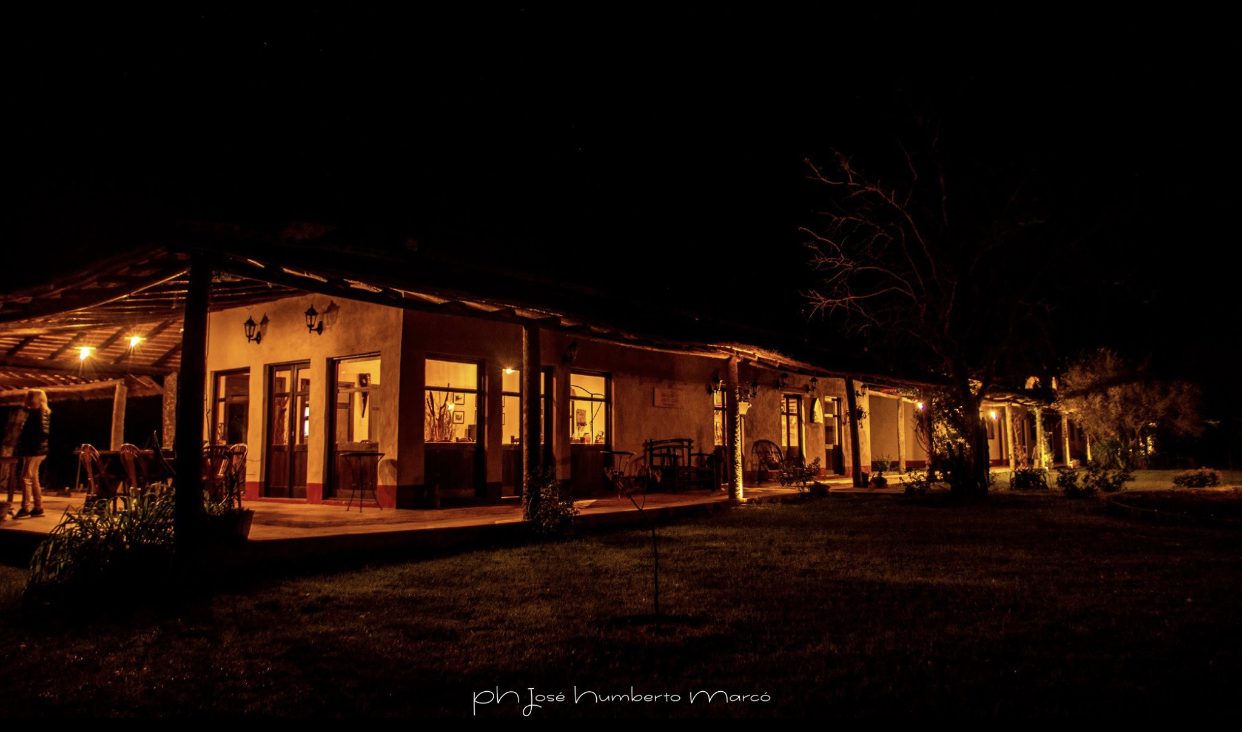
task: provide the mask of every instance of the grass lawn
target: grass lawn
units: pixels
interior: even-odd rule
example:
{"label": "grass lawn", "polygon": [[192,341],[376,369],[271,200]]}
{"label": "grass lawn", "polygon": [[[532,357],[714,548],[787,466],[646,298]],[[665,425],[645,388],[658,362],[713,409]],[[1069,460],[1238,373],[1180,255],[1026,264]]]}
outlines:
{"label": "grass lawn", "polygon": [[[749,507],[661,528],[662,605],[680,621],[662,637],[626,620],[650,612],[649,534],[629,530],[555,543],[482,550],[420,561],[250,583],[197,599],[91,621],[23,607],[17,599],[26,572],[0,567],[0,605],[6,630],[0,653],[0,682],[7,691],[4,714],[470,715],[475,692],[520,690],[523,701],[479,707],[479,715],[519,716],[531,688],[569,698],[533,711],[534,716],[606,716],[998,714],[1042,715],[1167,713],[1235,716],[1242,632],[1242,535],[1234,531],[1132,523],[1103,513],[1097,500],[1071,501],[1052,491],[1044,495],[996,494],[981,503],[953,506],[937,495],[914,503],[895,497],[847,495],[793,505]],[[680,695],[681,702],[573,702],[573,692],[628,693]],[[770,696],[763,702],[687,700],[698,689]]]}

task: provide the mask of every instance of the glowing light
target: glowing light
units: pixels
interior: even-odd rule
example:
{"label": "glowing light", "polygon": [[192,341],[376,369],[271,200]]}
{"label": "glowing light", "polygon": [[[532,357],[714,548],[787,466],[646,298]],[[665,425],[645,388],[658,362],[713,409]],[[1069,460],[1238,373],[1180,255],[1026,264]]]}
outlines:
{"label": "glowing light", "polygon": [[997,413],[994,411],[990,411],[989,414],[992,420],[997,420]]}
{"label": "glowing light", "polygon": [[918,403],[917,404],[917,408],[920,410],[924,410],[925,406],[924,407],[924,403],[920,402]]}
{"label": "glowing light", "polygon": [[514,369],[510,368],[506,368],[505,367],[504,372],[506,375],[510,375],[514,373]]}
{"label": "glowing light", "polygon": [[449,411],[453,411],[455,407],[455,405],[453,404],[449,404],[447,408],[448,408]]}
{"label": "glowing light", "polygon": [[85,346],[79,348],[79,361],[85,361],[91,355],[94,349],[91,347]]}
{"label": "glowing light", "polygon": [[131,349],[135,348],[138,344],[142,342],[143,338],[138,336],[132,336],[129,340],[129,346]]}

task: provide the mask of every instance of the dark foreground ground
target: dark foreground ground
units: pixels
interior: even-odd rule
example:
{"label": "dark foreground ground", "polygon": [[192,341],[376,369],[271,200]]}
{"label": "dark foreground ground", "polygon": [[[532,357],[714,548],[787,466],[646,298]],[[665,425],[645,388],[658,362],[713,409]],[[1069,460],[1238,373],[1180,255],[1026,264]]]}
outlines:
{"label": "dark foreground ground", "polygon": [[[533,693],[566,696],[527,710],[534,716],[975,715],[1183,714],[1235,716],[1242,633],[1242,534],[1229,530],[1134,523],[1105,514],[1096,500],[1074,502],[1059,495],[996,494],[982,503],[950,506],[941,495],[911,503],[901,498],[848,495],[790,505],[750,507],[661,528],[662,607],[675,621],[658,635],[642,622],[651,610],[650,535],[633,529],[561,542],[482,550],[421,561],[247,582],[188,599],[107,612],[124,604],[104,595],[81,600],[81,613],[20,603],[24,570],[0,566],[0,605],[5,629],[0,661],[3,714],[199,715],[203,714],[520,716]],[[602,700],[631,691],[660,696],[660,701]]]}

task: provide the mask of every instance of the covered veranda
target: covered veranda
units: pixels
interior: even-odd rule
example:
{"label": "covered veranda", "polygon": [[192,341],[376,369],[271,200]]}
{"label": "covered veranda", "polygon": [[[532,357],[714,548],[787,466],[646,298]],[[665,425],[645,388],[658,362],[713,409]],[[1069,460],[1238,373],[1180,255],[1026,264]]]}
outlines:
{"label": "covered veranda", "polygon": [[[639,347],[654,342],[625,331],[588,324],[585,318],[510,305],[519,299],[497,286],[497,302],[465,298],[450,277],[430,276],[421,269],[401,271],[381,257],[360,255],[348,266],[340,267],[342,248],[330,241],[308,248],[235,239],[225,246],[187,246],[179,250],[156,247],[109,260],[45,286],[0,296],[0,365],[9,370],[4,397],[16,404],[30,387],[46,388],[58,416],[69,399],[107,402],[110,406],[106,433],[86,440],[110,451],[127,442],[147,446],[175,447],[179,480],[197,490],[201,476],[202,434],[208,311],[257,304],[301,292],[319,293],[411,310],[464,316],[522,326],[524,374],[523,394],[538,390],[540,331],[579,333]],[[526,409],[522,415],[523,472],[529,473],[545,460],[538,409]],[[148,397],[159,397],[158,419],[133,419],[134,403]],[[47,487],[59,489],[71,485],[61,470]],[[640,320],[650,313],[617,314],[613,320]],[[696,346],[670,341],[662,345],[692,352]],[[740,461],[733,498],[740,497]],[[568,307],[576,296],[561,301]]]}

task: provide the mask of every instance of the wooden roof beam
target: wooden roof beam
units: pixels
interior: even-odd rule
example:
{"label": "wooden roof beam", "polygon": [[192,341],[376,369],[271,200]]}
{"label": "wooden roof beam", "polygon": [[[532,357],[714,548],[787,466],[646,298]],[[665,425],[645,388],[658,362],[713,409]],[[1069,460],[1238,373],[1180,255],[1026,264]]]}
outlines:
{"label": "wooden roof beam", "polygon": [[151,366],[157,368],[163,366],[179,355],[182,349],[183,343],[179,342],[152,362]]}
{"label": "wooden roof beam", "polygon": [[51,352],[46,358],[48,360],[54,360],[69,350],[75,347],[89,335],[90,331],[83,331],[73,336],[63,344]]}
{"label": "wooden roof beam", "polygon": [[34,342],[40,335],[30,335],[25,337],[5,353],[6,357],[12,357],[16,356],[25,348]]}

